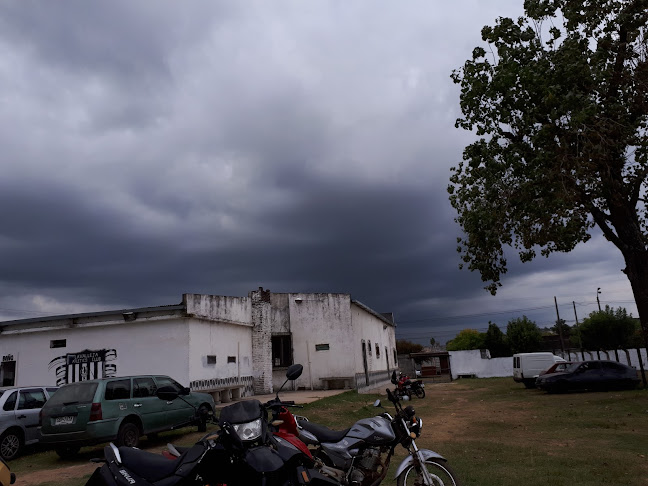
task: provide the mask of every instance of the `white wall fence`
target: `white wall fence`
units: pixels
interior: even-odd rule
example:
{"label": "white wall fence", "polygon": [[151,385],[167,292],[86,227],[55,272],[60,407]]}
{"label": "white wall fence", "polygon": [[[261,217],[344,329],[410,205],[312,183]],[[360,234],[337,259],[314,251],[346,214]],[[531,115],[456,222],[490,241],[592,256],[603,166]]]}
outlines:
{"label": "white wall fence", "polygon": [[[474,376],[478,378],[505,377],[513,375],[513,357],[493,358],[488,358],[489,354],[486,350],[466,350],[464,351],[450,351],[450,363],[453,380],[463,376]],[[633,366],[639,370],[639,361],[636,349],[629,349],[627,354],[624,350],[618,350],[619,362]],[[609,360],[616,361],[615,350],[599,351],[584,351],[585,360],[598,360],[599,354],[601,360]],[[581,352],[576,350],[570,350],[563,354],[556,351],[556,355],[561,356],[568,361],[582,361]],[[648,355],[645,349],[640,349],[644,369],[648,370]]]}

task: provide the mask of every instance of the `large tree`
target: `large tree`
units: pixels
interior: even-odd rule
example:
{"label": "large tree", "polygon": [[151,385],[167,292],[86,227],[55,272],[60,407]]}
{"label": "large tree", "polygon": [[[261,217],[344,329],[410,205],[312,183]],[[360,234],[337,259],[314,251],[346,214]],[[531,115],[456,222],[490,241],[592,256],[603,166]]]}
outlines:
{"label": "large tree", "polygon": [[484,338],[484,345],[490,352],[492,358],[511,356],[510,346],[508,344],[506,336],[495,323],[489,322],[489,326]]}
{"label": "large tree", "polygon": [[446,350],[451,351],[483,349],[484,347],[484,342],[485,334],[473,329],[464,329],[458,333],[456,337],[446,343]]}
{"label": "large tree", "polygon": [[587,349],[593,350],[624,349],[632,346],[636,328],[635,321],[630,313],[629,315],[625,308],[620,307],[615,310],[606,305],[605,310],[592,312],[580,325],[580,330],[583,346]]}
{"label": "large tree", "polygon": [[508,322],[506,334],[507,338],[507,342],[513,354],[519,353],[534,352],[538,351],[542,345],[542,335],[536,323],[532,321],[525,316],[521,318],[512,319]]}
{"label": "large tree", "polygon": [[648,224],[645,198],[648,170],[648,0],[525,0],[525,16],[518,19],[499,18],[494,27],[483,27],[482,36],[488,47],[475,47],[472,58],[451,76],[461,86],[461,116],[455,126],[472,131],[480,138],[464,149],[463,161],[453,168],[449,187],[450,199],[464,233],[458,247],[464,266],[479,273],[494,295],[507,268],[505,249],[513,246],[524,263],[539,254],[546,256],[555,251],[570,252],[578,243],[588,241],[595,226],[622,252],[626,266],[624,270],[631,284],[645,336],[648,320]]}

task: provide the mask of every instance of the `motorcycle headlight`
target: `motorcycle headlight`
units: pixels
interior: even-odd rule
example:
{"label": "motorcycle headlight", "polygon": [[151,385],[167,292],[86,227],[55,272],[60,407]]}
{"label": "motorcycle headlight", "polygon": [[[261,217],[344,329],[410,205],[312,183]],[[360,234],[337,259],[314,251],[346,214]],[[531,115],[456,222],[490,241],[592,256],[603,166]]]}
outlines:
{"label": "motorcycle headlight", "polygon": [[260,418],[251,422],[245,423],[236,424],[232,424],[235,431],[239,437],[242,441],[251,441],[256,439],[260,437],[262,432],[262,419]]}

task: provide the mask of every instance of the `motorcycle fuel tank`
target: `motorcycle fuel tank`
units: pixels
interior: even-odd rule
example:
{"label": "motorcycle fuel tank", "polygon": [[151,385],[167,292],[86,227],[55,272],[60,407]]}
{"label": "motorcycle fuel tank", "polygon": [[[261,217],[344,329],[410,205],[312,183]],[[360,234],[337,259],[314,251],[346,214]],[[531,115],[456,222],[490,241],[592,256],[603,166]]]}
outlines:
{"label": "motorcycle fuel tank", "polygon": [[370,418],[362,419],[356,422],[351,428],[347,434],[347,437],[360,439],[372,445],[379,445],[389,443],[395,440],[395,434],[391,426],[390,421],[380,416]]}

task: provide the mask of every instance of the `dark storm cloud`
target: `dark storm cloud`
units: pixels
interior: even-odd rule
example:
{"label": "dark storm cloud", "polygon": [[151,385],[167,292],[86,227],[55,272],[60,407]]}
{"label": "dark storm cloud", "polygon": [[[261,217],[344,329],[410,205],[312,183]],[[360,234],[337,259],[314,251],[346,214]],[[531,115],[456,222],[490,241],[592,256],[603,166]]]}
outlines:
{"label": "dark storm cloud", "polygon": [[492,312],[545,305],[558,290],[574,299],[591,295],[591,284],[624,293],[618,259],[600,238],[567,256],[520,265],[511,257],[510,271],[497,298],[488,296],[478,275],[458,271],[457,230],[446,194],[450,167],[457,164],[472,135],[455,130],[459,92],[449,79],[451,70],[461,66],[479,40],[479,29],[501,15],[517,15],[522,7],[505,2],[471,2],[461,9],[414,1],[406,7],[372,2],[251,2],[67,2],[63,3],[16,1],[0,4],[0,137],[2,172],[0,179],[0,318],[6,319],[92,310],[177,303],[185,291],[242,296],[261,285],[274,291],[347,292],[378,311],[395,311],[401,336],[426,340],[435,328],[441,341],[466,325],[484,326]]}

